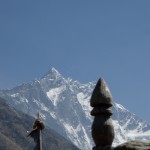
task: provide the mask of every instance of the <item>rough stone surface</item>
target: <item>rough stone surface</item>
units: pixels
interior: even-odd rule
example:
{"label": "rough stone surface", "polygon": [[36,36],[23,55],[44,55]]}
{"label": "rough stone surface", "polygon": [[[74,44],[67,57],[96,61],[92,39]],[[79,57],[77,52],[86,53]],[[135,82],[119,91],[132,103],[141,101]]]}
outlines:
{"label": "rough stone surface", "polygon": [[92,150],[150,150],[150,142],[132,141],[124,143],[118,146],[113,148],[112,145],[112,144],[114,137],[114,128],[113,126],[111,117],[112,113],[111,109],[112,105],[112,97],[110,92],[104,80],[101,77],[97,83],[91,97],[90,104],[93,108],[92,112],[91,110],[91,115],[94,116],[94,120],[92,126],[92,137],[94,142],[96,146],[92,148],[94,149]]}
{"label": "rough stone surface", "polygon": [[112,115],[112,111],[109,107],[105,106],[101,107],[97,106],[99,107],[94,107],[94,108],[91,112],[92,117],[93,116],[97,116],[99,114],[107,115],[111,116]]}
{"label": "rough stone surface", "polygon": [[107,145],[112,145],[112,144],[114,137],[114,127],[113,127],[111,118],[106,116],[96,116],[93,123],[92,128],[92,136],[94,141],[96,145],[106,146]]}
{"label": "rough stone surface", "polygon": [[134,141],[129,141],[131,142],[127,142],[120,145],[114,148],[114,150],[150,150],[150,141],[148,142]]}
{"label": "rough stone surface", "polygon": [[91,150],[112,150],[114,149],[110,146],[106,146],[102,147],[103,146],[98,146],[96,147],[95,147]]}
{"label": "rough stone surface", "polygon": [[110,92],[108,87],[105,82],[102,78],[100,78],[97,83],[93,92],[90,103],[91,106],[94,107],[98,105],[107,105],[112,106],[112,96]]}
{"label": "rough stone surface", "polygon": [[107,150],[109,150],[112,144],[114,137],[114,128],[112,123],[112,119],[110,117],[112,114],[111,108],[112,106],[112,97],[110,92],[104,80],[102,78],[100,79],[99,79],[92,94],[90,102],[92,107],[94,107],[92,111],[91,110],[91,115],[94,116],[94,120],[92,126],[92,137],[94,142],[96,146],[93,149],[93,150],[106,149],[107,146]]}

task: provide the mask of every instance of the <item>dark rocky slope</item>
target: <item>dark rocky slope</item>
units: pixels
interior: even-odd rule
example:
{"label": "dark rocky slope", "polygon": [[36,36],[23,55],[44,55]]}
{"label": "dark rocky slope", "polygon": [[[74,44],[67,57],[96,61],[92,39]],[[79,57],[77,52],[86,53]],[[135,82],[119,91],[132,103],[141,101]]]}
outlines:
{"label": "dark rocky slope", "polygon": [[[27,131],[31,130],[35,119],[21,112],[16,111],[16,110],[5,103],[6,101],[1,98],[0,99],[0,144],[0,150],[31,150],[33,149],[35,145],[34,141],[30,138],[27,137]],[[43,150],[47,150],[51,149],[52,150],[78,150],[78,148],[76,147],[70,142],[65,139],[54,131],[50,129],[46,128],[43,132]]]}

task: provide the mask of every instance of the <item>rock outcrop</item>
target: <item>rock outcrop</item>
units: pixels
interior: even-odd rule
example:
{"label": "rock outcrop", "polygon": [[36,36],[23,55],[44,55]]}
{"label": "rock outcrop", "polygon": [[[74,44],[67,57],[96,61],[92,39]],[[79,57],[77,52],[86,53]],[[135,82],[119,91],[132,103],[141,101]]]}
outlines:
{"label": "rock outcrop", "polygon": [[114,148],[113,150],[150,150],[150,141],[148,142],[134,141],[131,141],[124,143]]}

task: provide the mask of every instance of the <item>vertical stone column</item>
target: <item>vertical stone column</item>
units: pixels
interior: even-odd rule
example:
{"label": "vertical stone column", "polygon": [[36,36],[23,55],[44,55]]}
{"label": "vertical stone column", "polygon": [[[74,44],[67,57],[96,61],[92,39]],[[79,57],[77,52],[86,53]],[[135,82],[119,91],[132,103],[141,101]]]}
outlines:
{"label": "vertical stone column", "polygon": [[110,92],[105,82],[102,78],[100,78],[97,83],[91,97],[90,104],[93,108],[92,112],[91,110],[91,115],[94,116],[94,121],[92,125],[92,137],[96,146],[92,148],[94,149],[92,150],[111,150],[112,148],[112,144],[114,137],[114,128],[112,124],[112,119],[110,118],[112,114],[111,108],[112,106],[112,97]]}

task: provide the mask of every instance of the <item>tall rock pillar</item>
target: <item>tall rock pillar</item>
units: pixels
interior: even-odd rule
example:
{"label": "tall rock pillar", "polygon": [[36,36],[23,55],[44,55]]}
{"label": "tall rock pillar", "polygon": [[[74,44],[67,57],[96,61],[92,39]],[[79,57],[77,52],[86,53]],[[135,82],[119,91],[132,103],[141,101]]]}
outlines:
{"label": "tall rock pillar", "polygon": [[110,92],[105,82],[102,78],[100,78],[97,83],[91,97],[90,104],[93,108],[92,112],[91,110],[91,115],[94,116],[94,121],[92,125],[92,137],[96,146],[92,148],[94,149],[92,150],[111,150],[112,148],[112,144],[114,137],[114,128],[112,123],[112,119],[110,118],[112,114],[111,108],[112,106],[112,97]]}

